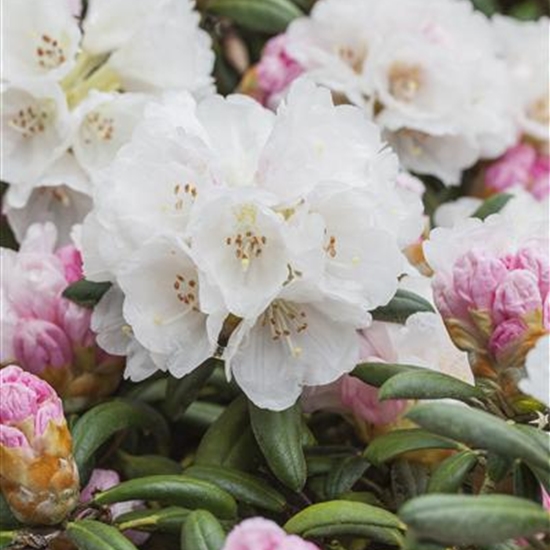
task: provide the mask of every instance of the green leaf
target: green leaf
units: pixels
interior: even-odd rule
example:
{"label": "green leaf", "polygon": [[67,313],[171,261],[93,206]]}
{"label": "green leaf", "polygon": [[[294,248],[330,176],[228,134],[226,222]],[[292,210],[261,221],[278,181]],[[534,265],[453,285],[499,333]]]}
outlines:
{"label": "green leaf", "polygon": [[212,374],[216,366],[219,361],[215,359],[209,359],[197,368],[185,376],[179,379],[170,376],[168,379],[164,408],[170,418],[175,419],[182,415],[187,408],[197,397],[200,391],[208,379]]}
{"label": "green leaf", "polygon": [[95,452],[113,435],[121,430],[132,428],[139,428],[154,435],[162,451],[166,449],[170,435],[168,427],[163,417],[153,408],[143,403],[118,398],[101,404],[89,410],[76,422],[72,433],[73,439],[74,457],[83,478],[82,472],[86,470]]}
{"label": "green leaf", "polygon": [[373,318],[378,321],[390,322],[403,324],[410,315],[419,312],[434,312],[432,305],[426,300],[420,296],[410,291],[399,288],[394,296],[387,305],[379,307],[372,312]]}
{"label": "green leaf", "polygon": [[371,463],[378,465],[393,459],[404,453],[427,449],[449,449],[460,450],[462,446],[456,442],[420,429],[404,429],[400,430],[395,430],[374,439],[367,448],[363,456]]}
{"label": "green leaf", "polygon": [[487,544],[502,542],[512,538],[528,536],[548,530],[550,517],[543,508],[527,500],[505,495],[444,495],[435,494],[421,496],[405,503],[397,514],[418,537],[454,545]]}
{"label": "green leaf", "polygon": [[203,510],[197,510],[188,516],[183,527],[182,533],[181,550],[221,550],[224,544],[225,538],[225,534],[221,525],[218,521],[210,512]]}
{"label": "green leaf", "polygon": [[238,501],[267,510],[277,513],[282,512],[286,504],[286,500],[279,492],[267,485],[266,481],[241,471],[225,467],[213,466],[193,466],[185,470],[185,475],[206,481],[216,485],[230,494]]}
{"label": "green leaf", "polygon": [[210,0],[207,5],[207,10],[217,15],[228,17],[238,24],[245,28],[250,30],[272,34],[283,32],[292,20],[303,15],[299,8],[289,0]]}
{"label": "green leaf", "polygon": [[491,215],[500,212],[502,209],[512,197],[512,194],[500,193],[493,196],[483,202],[479,207],[472,215],[472,217],[484,220]]}
{"label": "green leaf", "polygon": [[271,470],[282,483],[294,491],[299,491],[304,487],[307,477],[307,467],[302,446],[301,411],[298,403],[283,411],[272,411],[259,408],[249,402],[250,421],[255,438]]}
{"label": "green leaf", "polygon": [[306,538],[315,537],[326,537],[344,535],[349,535],[373,538],[380,541],[395,544],[400,542],[402,538],[400,531],[405,527],[395,515],[381,508],[358,502],[343,500],[335,500],[311,505],[294,516],[284,525],[284,529],[290,534],[297,534]]}
{"label": "green leaf", "polygon": [[207,430],[223,413],[226,407],[214,403],[203,401],[196,401],[191,403],[182,415],[178,420],[184,423],[198,428],[201,430]]}
{"label": "green leaf", "polygon": [[[0,531],[0,549],[9,548],[10,545],[14,542],[15,542],[17,535],[17,531]],[[3,522],[3,517],[2,520]]]}
{"label": "green leaf", "polygon": [[111,282],[93,282],[82,279],[71,284],[63,291],[62,296],[74,302],[83,307],[92,308],[96,305],[111,286]]}
{"label": "green leaf", "polygon": [[159,509],[140,509],[117,516],[114,520],[119,530],[124,531],[129,529],[133,529],[145,531],[154,531],[178,534],[181,532],[182,525],[191,512],[191,510],[185,508],[173,506]]}
{"label": "green leaf", "polygon": [[13,514],[3,494],[0,491],[0,529],[5,530],[15,529],[22,526],[22,525]]}
{"label": "green leaf", "polygon": [[409,372],[424,371],[425,369],[417,366],[401,364],[383,363],[368,362],[359,364],[355,368],[350,374],[366,383],[376,387],[380,387],[389,379],[400,374]]}
{"label": "green leaf", "polygon": [[546,472],[550,471],[550,454],[546,452],[530,438],[503,420],[488,413],[463,406],[446,403],[430,403],[415,406],[405,415],[411,420],[426,429],[441,436],[447,437],[512,458],[520,458],[528,462]]}
{"label": "green leaf", "polygon": [[355,484],[363,475],[369,466],[368,461],[359,456],[352,456],[340,461],[331,469],[326,479],[325,486],[325,493],[330,500],[338,497],[345,492],[350,491]]}
{"label": "green leaf", "polygon": [[203,508],[222,518],[233,518],[236,514],[236,503],[232,496],[215,485],[207,482],[182,475],[166,475],[164,476],[151,476],[125,481],[114,487],[105,491],[101,492],[94,496],[94,503],[102,505],[133,500],[157,501],[165,504],[179,506],[191,509]]}
{"label": "green leaf", "polygon": [[90,520],[79,520],[68,524],[65,532],[67,536],[75,545],[80,550],[136,550],[136,547],[122,534],[115,528],[98,521]]}
{"label": "green leaf", "polygon": [[441,462],[433,473],[429,481],[427,489],[429,493],[454,493],[458,491],[464,482],[467,475],[477,463],[477,455],[470,451],[466,450],[453,455]]}
{"label": "green leaf", "polygon": [[526,21],[539,19],[543,13],[539,4],[534,0],[526,0],[511,7],[509,13],[509,15],[518,19]]}
{"label": "green leaf", "polygon": [[513,476],[514,495],[520,497],[525,498],[537,502],[541,502],[541,486],[535,475],[526,464],[520,462],[514,463]]}
{"label": "green leaf", "polygon": [[499,11],[499,6],[497,0],[471,0],[476,9],[482,12],[486,15],[490,16]]}
{"label": "green leaf", "polygon": [[119,450],[117,456],[121,462],[121,469],[125,478],[137,478],[152,475],[181,474],[182,470],[182,466],[178,462],[161,455],[145,455],[137,456],[129,454]]}
{"label": "green leaf", "polygon": [[474,399],[481,399],[485,396],[480,389],[455,378],[439,372],[424,369],[399,374],[391,378],[383,384],[379,392],[379,397],[381,400],[390,399],[453,399],[468,402]]}

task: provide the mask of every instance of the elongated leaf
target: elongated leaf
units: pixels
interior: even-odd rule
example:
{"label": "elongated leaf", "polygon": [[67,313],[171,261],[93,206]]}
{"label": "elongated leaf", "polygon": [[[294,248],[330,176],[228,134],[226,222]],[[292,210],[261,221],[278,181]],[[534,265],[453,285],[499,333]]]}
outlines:
{"label": "elongated leaf", "polygon": [[185,470],[185,475],[206,481],[218,486],[232,495],[238,501],[267,510],[277,513],[282,511],[286,504],[286,500],[279,492],[267,485],[265,481],[249,474],[225,467],[213,466],[193,466]]}
{"label": "elongated leaf", "polygon": [[496,195],[495,195],[484,201],[474,213],[472,216],[473,217],[483,220],[495,213],[498,213],[507,203],[512,197],[512,194],[501,193]]}
{"label": "elongated leaf", "polygon": [[351,490],[354,485],[363,475],[369,466],[368,461],[359,456],[353,456],[345,459],[336,464],[331,470],[326,478],[325,487],[325,493],[329,499],[338,498],[341,494]]}
{"label": "elongated leaf", "polygon": [[388,537],[394,544],[399,537],[399,531],[405,527],[395,515],[383,509],[363,503],[344,500],[335,500],[311,505],[294,516],[284,525],[284,529],[288,532],[306,537],[348,535],[377,537],[377,541]]}
{"label": "elongated leaf", "polygon": [[447,437],[500,454],[514,458],[521,458],[544,471],[550,471],[549,453],[545,453],[533,440],[503,420],[485,412],[458,405],[444,403],[418,404],[407,413],[407,417],[424,428],[436,434]]}
{"label": "elongated leaf", "polygon": [[207,430],[222,415],[225,409],[223,406],[214,403],[203,401],[195,401],[189,405],[183,414],[178,419],[187,425],[191,425],[203,430]]}
{"label": "elongated leaf", "polygon": [[534,501],[539,502],[541,501],[541,486],[535,475],[526,464],[520,462],[514,463],[513,477],[514,495]]}
{"label": "elongated leaf", "polygon": [[408,318],[411,315],[418,312],[435,312],[432,306],[428,301],[414,293],[403,289],[398,289],[394,296],[387,305],[378,308],[372,311],[372,315],[375,320],[387,322],[399,323],[403,324]]}
{"label": "elongated leaf", "polygon": [[73,431],[74,458],[81,472],[85,469],[88,462],[103,443],[118,431],[130,428],[140,428],[154,435],[162,451],[166,448],[169,437],[169,429],[163,417],[153,408],[142,403],[121,399],[117,399],[99,405],[86,412],[75,424]]}
{"label": "elongated leaf", "polygon": [[183,471],[181,465],[176,461],[160,455],[149,455],[135,456],[118,450],[117,455],[121,462],[121,467],[125,478],[135,478],[153,475],[179,474]]}
{"label": "elongated leaf", "polygon": [[201,389],[213,372],[219,360],[214,359],[210,359],[179,380],[171,376],[168,381],[164,406],[166,412],[170,418],[174,419],[178,418],[197,397]]}
{"label": "elongated leaf", "polygon": [[356,366],[354,370],[350,374],[366,383],[376,387],[380,387],[391,378],[398,375],[410,372],[424,371],[425,369],[417,366],[401,364],[381,363],[370,362],[368,363],[362,363]]}
{"label": "elongated leaf", "polygon": [[405,429],[393,431],[385,435],[376,438],[367,448],[364,454],[365,458],[370,462],[374,464],[380,464],[393,459],[402,454],[407,452],[428,449],[452,449],[459,450],[462,446],[456,442],[420,429]]}
{"label": "elongated leaf", "polygon": [[141,509],[126,513],[116,517],[115,522],[119,530],[124,531],[130,529],[145,531],[155,531],[175,534],[179,534],[186,519],[192,511],[188,509],[180,507],[173,506],[159,509]]}
{"label": "elongated leaf", "polygon": [[208,10],[218,15],[226,16],[245,28],[255,31],[270,33],[278,33],[283,32],[292,20],[303,15],[296,5],[289,0],[210,0],[207,5]]}
{"label": "elongated leaf", "polygon": [[70,284],[63,292],[63,296],[83,307],[92,308],[96,305],[111,286],[111,282],[94,282],[83,279]]}
{"label": "elongated leaf", "polygon": [[437,468],[433,473],[429,481],[428,488],[428,492],[433,493],[453,493],[458,491],[463,483],[467,475],[473,468],[477,462],[477,455],[470,451],[463,451],[445,459]]}
{"label": "elongated leaf", "polygon": [[181,550],[220,550],[223,546],[225,538],[225,534],[221,525],[215,517],[207,511],[203,510],[198,510],[190,514],[186,520],[182,532],[182,539]]}
{"label": "elongated leaf", "polygon": [[94,502],[98,504],[110,504],[132,500],[158,501],[162,503],[193,509],[201,508],[209,511],[221,518],[233,518],[236,514],[236,503],[232,496],[215,485],[207,482],[182,475],[150,476],[123,482],[116,486],[94,496]]}
{"label": "elongated leaf", "polygon": [[66,530],[66,534],[79,550],[136,550],[136,547],[123,535],[115,528],[100,522],[92,520],[79,520],[68,524]]}
{"label": "elongated leaf", "polygon": [[443,543],[459,545],[482,544],[491,544],[505,541],[514,538],[527,536],[546,531],[550,528],[548,513],[541,507],[530,501],[506,495],[434,495],[422,495],[404,504],[399,512],[399,517],[420,537]]}
{"label": "elongated leaf", "polygon": [[4,530],[8,530],[15,529],[23,525],[16,519],[2,493],[0,491],[0,529]]}
{"label": "elongated leaf", "polygon": [[304,487],[307,477],[307,467],[302,446],[301,412],[298,404],[286,410],[278,412],[261,409],[249,402],[250,422],[257,442],[271,470],[280,481],[294,491],[299,491]]}
{"label": "elongated leaf", "polygon": [[472,0],[473,5],[479,10],[483,12],[486,15],[490,16],[499,11],[499,6],[497,0]]}
{"label": "elongated leaf", "polygon": [[441,373],[425,369],[423,370],[402,373],[395,376],[386,381],[380,389],[379,396],[380,400],[391,399],[443,399],[448,398],[468,402],[475,398],[479,399],[483,399],[483,392],[478,388],[448,375]]}

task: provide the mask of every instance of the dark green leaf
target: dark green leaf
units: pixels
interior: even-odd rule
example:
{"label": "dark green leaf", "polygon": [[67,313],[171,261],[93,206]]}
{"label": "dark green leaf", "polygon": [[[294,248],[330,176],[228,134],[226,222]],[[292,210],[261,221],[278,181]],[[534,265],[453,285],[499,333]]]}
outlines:
{"label": "dark green leaf", "polygon": [[502,542],[512,538],[522,537],[546,531],[549,527],[549,515],[543,508],[527,500],[505,495],[444,495],[434,494],[421,496],[406,503],[399,511],[399,516],[419,537],[453,545],[489,544]]}
{"label": "dark green leaf", "polygon": [[132,500],[156,501],[166,504],[192,509],[202,508],[210,511],[221,518],[233,518],[236,514],[236,503],[232,496],[215,485],[207,482],[182,475],[168,475],[164,476],[151,476],[125,481],[114,487],[94,496],[94,502],[98,504],[110,504]]}
{"label": "dark green leaf", "polygon": [[365,458],[370,462],[374,464],[381,464],[407,452],[428,449],[448,449],[461,450],[461,445],[456,442],[420,429],[405,429],[401,430],[396,430],[374,439],[367,448],[364,454]]}
{"label": "dark green leaf", "polygon": [[184,524],[182,532],[181,550],[221,550],[224,544],[225,538],[225,534],[221,525],[215,517],[207,511],[203,510],[197,510],[189,515]]}
{"label": "dark green leaf", "polygon": [[442,462],[439,465],[433,473],[429,481],[428,488],[428,493],[454,493],[458,491],[464,482],[465,478],[477,463],[477,455],[470,451],[462,451],[447,458]]}
{"label": "dark green leaf", "polygon": [[399,288],[394,296],[387,305],[378,308],[372,311],[372,315],[375,320],[387,322],[400,323],[404,323],[410,315],[419,312],[434,312],[432,305],[425,299],[410,291]]}
{"label": "dark green leaf", "polygon": [[273,34],[283,32],[292,20],[303,15],[296,5],[289,0],[210,0],[207,5],[207,9],[215,14],[227,17],[243,27],[255,31]]}
{"label": "dark green leaf", "polygon": [[285,499],[279,492],[267,485],[266,481],[246,473],[225,467],[213,466],[193,466],[185,470],[185,475],[206,481],[218,486],[234,496],[236,500],[244,503],[277,513],[283,510],[286,503]]}
{"label": "dark green leaf", "polygon": [[421,371],[426,370],[421,367],[410,365],[386,363],[378,363],[370,362],[368,363],[362,363],[356,366],[354,370],[350,374],[366,383],[376,387],[380,387],[388,380],[393,377],[403,373]]}
{"label": "dark green leaf", "polygon": [[407,417],[424,428],[438,435],[451,438],[483,449],[487,449],[501,455],[523,459],[544,471],[550,471],[549,454],[544,452],[533,440],[503,420],[485,412],[464,406],[445,403],[430,403],[415,406],[407,413]]}
{"label": "dark green leaf", "polygon": [[140,428],[154,435],[158,442],[161,449],[165,450],[169,437],[169,429],[163,417],[153,408],[143,403],[126,400],[119,398],[99,405],[86,412],[76,423],[72,432],[73,437],[74,457],[81,473],[86,469],[88,463],[95,453],[112,435],[121,430],[132,428]]}
{"label": "dark green leaf", "polygon": [[331,470],[326,478],[325,487],[325,491],[327,498],[332,499],[339,497],[343,493],[350,491],[357,481],[363,476],[369,465],[368,461],[359,456],[351,456],[337,463]]}
{"label": "dark green leaf", "polygon": [[250,421],[255,438],[271,470],[280,481],[294,491],[299,491],[304,487],[307,477],[307,467],[302,446],[301,411],[298,404],[284,411],[272,411],[259,408],[249,402]]}
{"label": "dark green leaf", "polygon": [[190,404],[179,420],[186,424],[191,425],[203,430],[207,430],[223,413],[225,409],[223,406],[214,403],[203,401],[196,401]]}
{"label": "dark green leaf", "polygon": [[150,455],[134,456],[119,450],[117,456],[121,462],[121,468],[125,478],[135,478],[153,475],[180,474],[182,471],[182,467],[178,462],[161,455]]}
{"label": "dark green leaf", "polygon": [[458,379],[439,372],[424,369],[416,371],[407,372],[394,376],[384,383],[379,392],[379,397],[381,400],[390,399],[413,399],[417,400],[428,399],[453,399],[468,402],[475,398],[480,399],[484,398],[481,390]]}
{"label": "dark green leaf", "polygon": [[15,529],[23,525],[16,519],[2,493],[0,491],[0,529],[5,530]]}
{"label": "dark green leaf", "polygon": [[124,531],[130,529],[148,531],[155,531],[179,534],[185,520],[192,511],[188,509],[176,506],[158,509],[141,509],[126,513],[116,517],[115,522],[120,531]]}
{"label": "dark green leaf", "polygon": [[168,381],[164,406],[166,412],[170,418],[174,419],[178,418],[197,397],[199,392],[213,372],[219,360],[213,359],[209,359],[204,363],[190,373],[180,379],[169,376]]}
{"label": "dark green leaf", "polygon": [[486,15],[490,16],[499,11],[499,6],[497,0],[472,0],[472,2],[477,9],[482,12]]}
{"label": "dark green leaf", "polygon": [[79,550],[136,550],[136,547],[122,534],[115,528],[98,521],[90,520],[79,520],[68,524],[66,530],[66,534]]}
{"label": "dark green leaf", "polygon": [[83,279],[70,284],[63,292],[63,296],[81,306],[88,308],[92,308],[96,305],[111,286],[111,282],[94,282]]}
{"label": "dark green leaf", "polygon": [[511,7],[509,13],[511,16],[524,21],[535,20],[542,16],[542,11],[540,6],[536,0],[524,0],[524,1]]}
{"label": "dark green leaf", "polygon": [[520,497],[528,499],[537,502],[541,502],[541,486],[535,475],[526,464],[517,461],[514,465],[513,475],[514,495]]}
{"label": "dark green leaf", "polygon": [[491,215],[500,212],[502,209],[512,197],[512,194],[501,193],[495,195],[484,201],[474,213],[471,217],[478,218],[484,220]]}

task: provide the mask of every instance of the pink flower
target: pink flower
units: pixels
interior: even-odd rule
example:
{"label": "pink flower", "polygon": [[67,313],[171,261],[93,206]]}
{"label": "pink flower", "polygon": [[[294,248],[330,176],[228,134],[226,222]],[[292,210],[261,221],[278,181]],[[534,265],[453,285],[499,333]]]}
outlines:
{"label": "pink flower", "polygon": [[61,401],[52,387],[42,380],[16,366],[8,366],[0,370],[0,486],[10,507],[17,518],[26,523],[53,524],[60,522],[75,506],[79,482],[77,469],[72,457],[72,441],[65,420]]}
{"label": "pink flower", "polygon": [[66,245],[56,251],[55,255],[61,260],[64,270],[65,279],[68,283],[72,283],[83,278],[83,261],[80,253],[74,245]]}
{"label": "pink flower", "polygon": [[540,201],[550,193],[550,157],[540,154],[534,146],[526,143],[519,143],[510,149],[501,157],[491,164],[486,171],[485,180],[487,186],[496,191],[501,192],[519,185],[530,191]]}
{"label": "pink flower", "polygon": [[265,98],[263,103],[268,106],[272,106],[274,98],[283,91],[303,72],[303,68],[290,56],[286,50],[287,37],[284,33],[269,40],[266,45],[263,51],[261,60],[256,67],[256,73],[259,87],[264,92]]}
{"label": "pink flower", "polygon": [[317,546],[295,535],[289,535],[274,522],[260,517],[255,517],[243,521],[230,531],[222,550],[319,550]]}
{"label": "pink flower", "polygon": [[488,347],[491,353],[495,356],[499,361],[508,350],[522,340],[528,328],[526,324],[521,319],[513,318],[502,322],[495,328],[490,337]]}
{"label": "pink flower", "polygon": [[542,298],[540,293],[537,275],[528,270],[522,269],[516,269],[507,273],[505,278],[497,285],[494,291],[494,302],[492,310],[492,316],[495,323],[499,323],[506,319],[516,319],[524,317],[527,314],[542,309]]}

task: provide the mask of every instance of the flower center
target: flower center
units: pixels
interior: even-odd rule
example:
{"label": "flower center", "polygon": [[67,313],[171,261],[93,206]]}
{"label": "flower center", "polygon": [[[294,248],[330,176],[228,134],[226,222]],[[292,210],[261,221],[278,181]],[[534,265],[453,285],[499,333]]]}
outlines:
{"label": "flower center", "polygon": [[303,350],[293,342],[292,336],[297,335],[307,330],[308,326],[306,313],[293,305],[282,300],[275,300],[268,308],[262,317],[261,324],[262,327],[269,326],[271,334],[272,340],[276,341],[280,341],[284,340],[287,344],[293,357],[299,357]]}
{"label": "flower center", "polygon": [[352,69],[355,73],[360,74],[362,70],[364,62],[367,56],[367,50],[366,46],[359,47],[353,48],[350,46],[344,46],[342,45],[337,47],[336,51],[341,60]]}
{"label": "flower center", "polygon": [[422,83],[422,72],[420,66],[396,62],[390,68],[388,76],[389,82],[389,90],[391,95],[397,99],[406,102],[411,102],[415,97]]}
{"label": "flower center", "polygon": [[66,61],[66,56],[64,51],[58,40],[53,38],[47,34],[43,34],[40,38],[35,51],[37,58],[38,65],[42,68],[48,70],[55,69]]}
{"label": "flower center", "polygon": [[267,243],[267,237],[255,230],[256,222],[256,208],[252,205],[243,205],[240,209],[235,212],[236,221],[244,229],[234,234],[226,237],[225,242],[228,247],[233,247],[236,259],[240,261],[244,272],[247,271],[252,260],[261,256],[263,253],[264,248]]}
{"label": "flower center", "polygon": [[44,132],[49,123],[52,118],[53,105],[48,99],[35,103],[19,110],[15,116],[8,123],[10,127],[21,134],[25,138],[33,137]]}
{"label": "flower center", "polygon": [[194,311],[199,312],[197,296],[197,283],[195,279],[191,278],[186,279],[182,274],[177,274],[173,284],[173,288],[179,301],[189,307]]}
{"label": "flower center", "polygon": [[92,111],[85,117],[85,121],[83,128],[84,142],[89,145],[94,140],[104,141],[108,141],[112,140],[114,131],[114,122],[113,118],[103,116],[99,111]]}
{"label": "flower center", "polygon": [[540,97],[530,104],[527,109],[527,117],[532,120],[543,124],[547,124],[550,120],[550,110],[549,101],[547,97]]}

